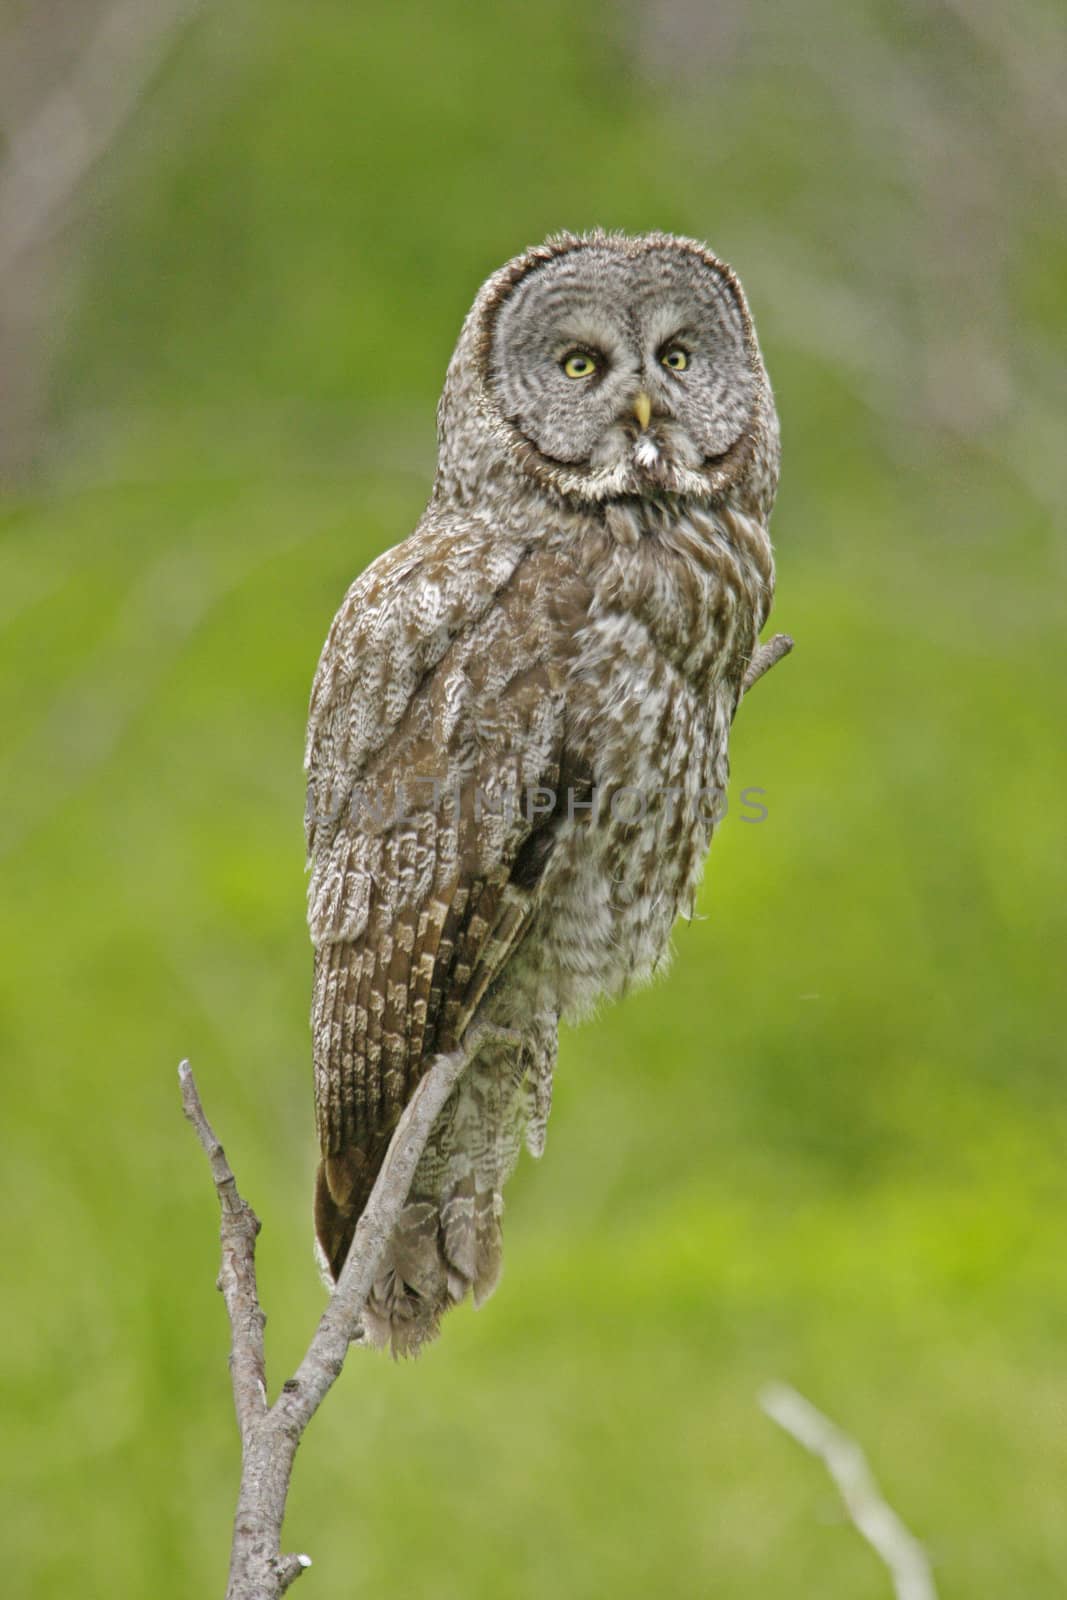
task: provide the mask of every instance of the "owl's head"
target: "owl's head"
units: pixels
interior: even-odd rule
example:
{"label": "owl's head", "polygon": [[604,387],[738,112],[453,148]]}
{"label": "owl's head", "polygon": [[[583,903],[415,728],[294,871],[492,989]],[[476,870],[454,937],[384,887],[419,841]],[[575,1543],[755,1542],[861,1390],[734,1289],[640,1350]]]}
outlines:
{"label": "owl's head", "polygon": [[[677,494],[705,499],[721,494],[778,445],[773,402],[743,290],[731,270],[695,241],[658,233],[632,237],[599,233],[585,236],[560,235],[514,259],[487,281],[473,309],[457,354],[467,377],[465,403],[470,403],[470,363],[482,421],[522,472],[569,499],[588,502]],[[446,390],[447,421],[459,422]]]}

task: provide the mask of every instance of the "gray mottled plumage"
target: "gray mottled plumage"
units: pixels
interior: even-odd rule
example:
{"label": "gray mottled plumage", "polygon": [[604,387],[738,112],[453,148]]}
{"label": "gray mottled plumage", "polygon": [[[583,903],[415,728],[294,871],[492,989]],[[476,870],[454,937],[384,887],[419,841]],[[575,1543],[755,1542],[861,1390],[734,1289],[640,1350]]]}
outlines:
{"label": "gray mottled plumage", "polygon": [[312,691],[307,750],[315,1088],[322,1157],[316,1188],[316,1227],[323,1263],[336,1278],[399,1113],[434,1054],[455,1048],[475,1017],[515,1031],[516,1044],[485,1043],[435,1126],[366,1315],[371,1338],[410,1352],[436,1331],[441,1312],[468,1292],[483,1300],[499,1276],[502,1191],[522,1144],[540,1154],[549,1110],[558,1021],[583,1017],[599,999],[648,978],[665,958],[675,917],[689,914],[728,770],[727,741],[744,674],[772,600],[773,566],[767,526],[778,473],[777,415],[739,282],[702,244],[669,235],[556,237],[507,263],[484,284],[459,336],[439,408],[439,465],[430,504],[412,536],[376,560],[349,590],[325,643]]}

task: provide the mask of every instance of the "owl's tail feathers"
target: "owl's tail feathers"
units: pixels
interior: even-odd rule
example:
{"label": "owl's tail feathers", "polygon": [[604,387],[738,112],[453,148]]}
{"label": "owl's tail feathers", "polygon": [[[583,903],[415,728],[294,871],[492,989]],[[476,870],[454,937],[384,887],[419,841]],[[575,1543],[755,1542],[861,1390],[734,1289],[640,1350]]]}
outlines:
{"label": "owl's tail feathers", "polygon": [[336,1282],[345,1263],[366,1194],[362,1192],[357,1200],[348,1186],[338,1181],[334,1162],[327,1158],[320,1162],[316,1176],[314,1199],[314,1223],[316,1239],[316,1256],[324,1279],[329,1287]]}
{"label": "owl's tail feathers", "polygon": [[[471,1293],[476,1307],[487,1299],[499,1281],[502,1259],[503,1188],[524,1142],[534,1156],[541,1153],[551,1096],[552,1067],[555,1054],[555,1017],[546,1019],[533,1047],[517,1055],[512,1044],[483,1047],[438,1117],[417,1168],[409,1199],[399,1215],[364,1313],[364,1330],[370,1343],[391,1347],[394,1355],[412,1355],[437,1334],[443,1313]],[[382,1162],[390,1130],[383,1130],[377,1141],[327,1157],[320,1168],[316,1194],[316,1227],[323,1264],[334,1282],[342,1271],[357,1223]]]}
{"label": "owl's tail feathers", "polygon": [[[370,1344],[391,1348],[394,1357],[414,1355],[438,1333],[442,1314],[471,1291],[476,1307],[486,1300],[497,1284],[502,1266],[501,1197],[497,1190],[477,1190],[473,1173],[469,1172],[441,1202],[412,1196],[401,1212],[364,1312],[364,1329]],[[339,1201],[330,1182],[332,1162],[321,1163],[316,1181],[315,1224],[321,1265],[330,1282],[336,1282],[344,1265],[365,1197]]]}

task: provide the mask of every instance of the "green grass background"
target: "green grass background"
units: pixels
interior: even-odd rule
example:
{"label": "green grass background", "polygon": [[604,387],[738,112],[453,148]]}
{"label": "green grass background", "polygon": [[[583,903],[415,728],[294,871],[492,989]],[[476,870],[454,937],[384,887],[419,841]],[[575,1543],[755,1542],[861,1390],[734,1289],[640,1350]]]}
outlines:
{"label": "green grass background", "polygon": [[0,722],[3,726],[0,1035],[5,1066],[3,1400],[6,1593],[39,1597],[221,1594],[237,1471],[211,1189],[178,1103],[175,1065],[188,1054],[245,1190],[264,1220],[260,1259],[272,1384],[295,1366],[323,1302],[309,1247],[313,1152],[302,831],[302,739],[309,682],[330,617],[351,577],[415,524],[433,473],[433,405],[460,320],[487,271],[558,226],[662,227],[701,235],[738,267],[750,293],[784,422],[777,622],[798,647],[746,703],[734,734],[734,786],[766,789],[766,822],[728,818],[714,846],[698,922],[679,931],[672,973],[564,1039],[546,1157],[523,1163],[509,1190],[505,1280],[487,1309],[458,1311],[421,1362],[400,1366],[357,1351],[301,1448],[286,1541],[316,1558],[300,1593],[449,1597],[888,1596],[887,1575],[847,1523],[824,1473],[759,1412],[756,1394],[769,1379],[790,1380],[861,1440],[893,1503],[930,1550],[943,1597],[1057,1596],[1067,1588],[1067,1132],[1063,1088],[1064,551],[1052,465],[1063,421],[1033,388],[1062,353],[1067,252],[1049,220],[1047,176],[1025,164],[1026,108],[991,95],[987,152],[1020,210],[997,237],[1003,341],[1015,395],[954,426],[917,365],[953,313],[968,235],[940,237],[917,156],[936,135],[856,110],[888,80],[854,78],[847,51],[883,51],[961,122],[992,67],[950,13],[869,4],[819,16],[804,52],[772,7],[724,46],[643,60],[636,11],[551,0],[523,8],[405,0],[385,8],[264,2],[212,7],[181,40],[93,184],[50,321],[51,397],[42,471],[0,511]]}

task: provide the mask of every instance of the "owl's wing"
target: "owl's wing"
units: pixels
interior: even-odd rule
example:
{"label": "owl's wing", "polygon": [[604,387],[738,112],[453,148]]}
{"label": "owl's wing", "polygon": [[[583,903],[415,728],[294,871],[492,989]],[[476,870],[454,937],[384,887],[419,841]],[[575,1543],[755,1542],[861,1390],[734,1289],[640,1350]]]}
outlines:
{"label": "owl's wing", "polygon": [[351,589],[330,631],[313,687],[306,765],[308,772],[309,923],[317,957],[312,1016],[318,1125],[331,1200],[351,1215],[363,1207],[399,1114],[432,1054],[452,1048],[526,928],[545,854],[538,830],[547,818],[529,796],[539,785],[554,789],[561,756],[562,706],[544,615],[544,560],[520,544],[475,529],[417,536],[377,561]]}

